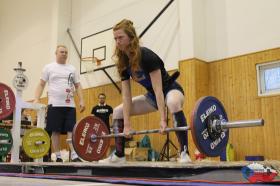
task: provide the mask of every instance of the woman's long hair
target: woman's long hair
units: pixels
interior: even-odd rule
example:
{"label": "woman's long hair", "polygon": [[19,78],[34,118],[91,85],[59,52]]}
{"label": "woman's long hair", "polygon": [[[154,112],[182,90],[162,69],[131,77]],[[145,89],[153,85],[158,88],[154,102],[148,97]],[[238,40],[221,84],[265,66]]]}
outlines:
{"label": "woman's long hair", "polygon": [[130,43],[128,46],[128,50],[130,54],[128,62],[127,61],[127,55],[116,47],[113,55],[113,59],[115,60],[119,75],[121,76],[122,73],[130,64],[132,73],[133,75],[138,69],[139,71],[139,63],[141,56],[140,52],[139,39],[137,36],[134,26],[132,21],[125,19],[124,19],[118,23],[113,27],[113,31],[119,30],[121,29],[127,34],[130,39]]}

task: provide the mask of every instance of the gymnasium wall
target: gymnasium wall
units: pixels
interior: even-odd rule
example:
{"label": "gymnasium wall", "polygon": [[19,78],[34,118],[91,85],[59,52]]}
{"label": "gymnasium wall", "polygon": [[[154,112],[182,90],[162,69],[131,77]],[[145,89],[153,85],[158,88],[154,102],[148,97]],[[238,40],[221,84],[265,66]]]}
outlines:
{"label": "gymnasium wall", "polygon": [[[195,38],[195,57],[203,60],[207,62],[255,52],[273,48],[279,47],[280,43],[280,24],[278,24],[277,19],[280,15],[278,8],[280,5],[280,1],[276,0],[214,0],[216,1],[200,0],[203,2],[201,6],[194,6],[197,8],[193,8],[194,14],[194,28],[196,37]],[[198,5],[200,1],[193,0],[193,4]],[[200,28],[195,26],[201,22]],[[204,44],[198,45],[199,42]],[[197,31],[201,34],[196,34]]]}
{"label": "gymnasium wall", "polygon": [[[167,4],[170,0],[144,0],[140,1],[136,0],[105,0],[24,0],[0,0],[0,56],[1,62],[0,77],[1,81],[12,87],[12,80],[15,75],[13,71],[18,61],[22,61],[28,77],[33,79],[29,83],[28,89],[24,91],[23,98],[29,100],[34,98],[34,92],[44,65],[54,60],[54,51],[57,44],[66,44],[69,48],[69,62],[79,69],[80,65],[79,59],[66,31],[69,27],[79,50],[81,38],[113,26],[116,22],[124,18],[133,19],[138,33],[141,33],[163,7]],[[178,68],[177,61],[193,58],[201,59],[207,62],[277,47],[280,45],[280,26],[277,20],[280,13],[277,9],[280,5],[280,0],[217,0],[213,1],[201,0],[175,0],[164,14],[151,28],[142,39],[142,43],[157,52],[164,59],[170,71]],[[99,72],[94,75],[82,76],[82,82],[85,88],[97,87],[111,82]],[[99,79],[94,82],[90,79]]]}
{"label": "gymnasium wall", "polygon": [[62,43],[69,46],[71,44],[66,33],[66,28],[69,27],[70,20],[71,14],[70,16],[71,1],[67,0],[0,0],[0,62],[1,66],[0,71],[0,81],[8,85],[15,91],[12,84],[13,79],[16,74],[13,69],[16,68],[19,61],[23,62],[23,66],[26,70],[25,74],[29,79],[28,88],[23,92],[23,100],[29,100],[34,98],[35,87],[38,85],[42,70],[45,65],[55,60],[55,50],[58,43]]}

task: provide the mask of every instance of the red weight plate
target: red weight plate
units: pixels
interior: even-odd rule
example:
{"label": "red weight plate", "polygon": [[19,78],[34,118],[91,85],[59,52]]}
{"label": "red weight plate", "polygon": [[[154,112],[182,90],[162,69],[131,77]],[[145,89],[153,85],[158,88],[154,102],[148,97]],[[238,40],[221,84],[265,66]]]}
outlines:
{"label": "red weight plate", "polygon": [[98,136],[105,135],[109,134],[108,130],[106,126],[103,122],[102,120],[97,117],[93,116],[87,116],[78,122],[75,126],[73,130],[72,139],[73,146],[76,152],[79,156],[81,158],[87,161],[96,161],[102,159],[105,155],[108,148],[110,144],[110,139],[108,138],[101,138],[95,139],[93,142],[91,139],[92,136]]}
{"label": "red weight plate", "polygon": [[15,108],[15,104],[16,100],[15,96],[11,88],[6,85],[2,83],[0,83],[0,120],[5,119],[7,117],[12,114]]}

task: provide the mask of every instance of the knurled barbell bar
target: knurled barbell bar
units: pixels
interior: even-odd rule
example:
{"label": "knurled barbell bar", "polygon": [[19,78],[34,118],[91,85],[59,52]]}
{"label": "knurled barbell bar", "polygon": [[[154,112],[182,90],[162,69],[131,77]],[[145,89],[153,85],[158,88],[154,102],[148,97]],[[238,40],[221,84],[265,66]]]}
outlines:
{"label": "knurled barbell bar", "polygon": [[[96,134],[91,135],[90,139],[92,142],[96,142],[97,139],[104,138],[122,137],[123,137],[127,136],[123,133],[119,133],[117,134],[108,134],[99,136],[95,135]],[[154,133],[160,133],[160,129],[152,129],[148,130],[134,131],[132,131],[128,134],[132,136],[135,135],[147,134]],[[190,129],[190,127],[188,126],[184,127],[167,128],[163,131],[167,133],[169,132],[180,131],[185,131]]]}
{"label": "knurled barbell bar", "polygon": [[[191,122],[189,126],[183,127],[167,128],[164,132],[183,131],[191,130],[193,141],[200,152],[208,156],[219,156],[221,152],[227,145],[229,133],[229,128],[251,127],[264,125],[264,120],[262,119],[251,120],[229,121],[228,120],[225,110],[221,102],[215,97],[207,96],[209,97],[203,97],[197,101],[197,102],[191,116]],[[124,133],[110,134],[105,124],[98,118],[94,116],[87,116],[79,121],[74,127],[73,132],[72,139],[67,141],[72,141],[74,149],[81,158],[87,161],[96,161],[103,158],[110,144],[109,138],[125,136]],[[130,135],[146,134],[151,133],[159,133],[161,129],[151,129],[153,130],[131,131]]]}
{"label": "knurled barbell bar", "polygon": [[[251,127],[260,126],[264,125],[264,121],[263,119],[247,120],[234,121],[228,122],[224,120],[220,120],[217,119],[213,120],[213,124],[211,125],[211,129],[216,132],[219,133],[223,132],[221,131],[223,130],[231,128],[236,128]],[[108,134],[99,136],[95,135],[96,134],[91,135],[90,139],[92,142],[96,142],[97,139],[104,138],[123,137],[127,136],[123,133],[119,133],[117,134]],[[135,135],[147,134],[154,133],[160,133],[160,129],[153,129],[149,130],[133,131],[132,131],[128,134],[132,136]],[[171,128],[167,128],[163,131],[165,132],[184,131],[190,130],[190,127],[188,126],[184,127],[179,127]]]}

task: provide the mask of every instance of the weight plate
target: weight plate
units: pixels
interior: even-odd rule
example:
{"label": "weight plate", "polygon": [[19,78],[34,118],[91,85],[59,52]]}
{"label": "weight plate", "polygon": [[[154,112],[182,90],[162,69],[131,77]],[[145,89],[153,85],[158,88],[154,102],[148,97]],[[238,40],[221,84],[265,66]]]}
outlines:
{"label": "weight plate", "polygon": [[210,96],[206,96],[208,97],[203,97],[198,100],[192,113],[191,118],[191,131],[194,142],[198,150],[202,153],[208,156],[212,157],[219,156],[223,149],[225,149],[228,141],[229,135],[229,131],[223,129],[218,137],[215,133],[216,139],[211,138],[209,134],[209,129],[207,124],[211,118],[215,119],[217,118],[223,120],[228,121],[227,115],[225,110],[221,102],[217,98]]}
{"label": "weight plate", "polygon": [[6,156],[10,151],[12,147],[13,141],[11,133],[8,130],[0,128],[0,156]]}
{"label": "weight plate", "polygon": [[26,131],[22,139],[22,141],[23,149],[27,156],[32,157],[30,158],[36,159],[41,158],[49,152],[50,146],[50,138],[48,134],[44,129],[40,128],[34,128]]}
{"label": "weight plate", "polygon": [[11,88],[6,85],[2,83],[0,83],[0,120],[4,119],[13,113],[15,106],[16,99],[14,94]]}
{"label": "weight plate", "polygon": [[110,139],[108,138],[100,138],[93,140],[92,140],[91,136],[98,136],[105,135],[109,134],[107,127],[103,122],[102,120],[97,117],[93,116],[87,116],[78,122],[75,126],[73,130],[72,137],[72,143],[75,150],[79,157],[87,161],[96,161],[102,159],[105,155],[108,148],[110,144]]}
{"label": "weight plate", "polygon": [[14,89],[15,88],[18,90],[25,90],[27,88],[29,80],[28,82],[28,80],[27,76],[21,73],[19,74],[18,74],[14,77],[13,82]]}

